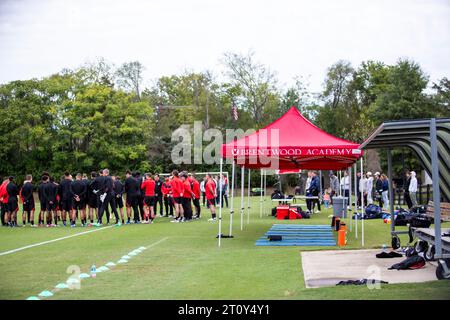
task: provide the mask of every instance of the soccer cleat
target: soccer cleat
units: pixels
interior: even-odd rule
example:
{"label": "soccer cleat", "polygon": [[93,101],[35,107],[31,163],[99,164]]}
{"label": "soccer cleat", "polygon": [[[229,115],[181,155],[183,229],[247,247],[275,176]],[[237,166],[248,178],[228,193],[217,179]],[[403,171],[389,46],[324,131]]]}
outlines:
{"label": "soccer cleat", "polygon": [[121,222],[119,222],[115,224],[115,226],[120,227],[122,225]]}
{"label": "soccer cleat", "polygon": [[211,218],[207,220],[210,221],[212,222],[218,220],[215,218]]}
{"label": "soccer cleat", "polygon": [[129,222],[128,220],[125,224],[127,225],[131,224],[130,220]]}

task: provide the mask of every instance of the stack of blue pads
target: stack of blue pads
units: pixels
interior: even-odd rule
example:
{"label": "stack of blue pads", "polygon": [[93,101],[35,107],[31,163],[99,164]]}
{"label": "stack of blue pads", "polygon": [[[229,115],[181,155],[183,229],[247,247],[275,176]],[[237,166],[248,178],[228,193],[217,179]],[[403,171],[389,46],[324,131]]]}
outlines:
{"label": "stack of blue pads", "polygon": [[[267,233],[256,241],[256,246],[336,246],[336,242],[333,233],[333,229],[328,225],[310,225],[288,224],[274,224]],[[270,236],[282,236],[282,241],[271,241],[267,238]]]}

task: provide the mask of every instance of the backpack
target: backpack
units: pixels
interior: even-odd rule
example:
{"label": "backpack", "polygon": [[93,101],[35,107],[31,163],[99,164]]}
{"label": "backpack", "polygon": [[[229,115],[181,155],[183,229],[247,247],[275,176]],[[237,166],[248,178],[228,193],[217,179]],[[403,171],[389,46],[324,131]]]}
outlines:
{"label": "backpack", "polygon": [[372,204],[371,204],[367,206],[365,212],[366,210],[366,215],[373,215],[378,216],[378,214],[381,218],[382,210],[379,206]]}
{"label": "backpack", "polygon": [[271,210],[272,216],[276,216],[277,208],[276,207],[271,209],[273,210],[272,211]]}
{"label": "backpack", "polygon": [[408,257],[408,258],[399,263],[393,265],[389,268],[387,269],[391,270],[394,269],[398,270],[417,269],[424,267],[426,263],[425,259],[423,257],[415,255],[415,256]]}
{"label": "backpack", "polygon": [[424,228],[429,228],[431,224],[431,222],[429,218],[425,216],[420,215],[412,218],[410,223],[411,227]]}

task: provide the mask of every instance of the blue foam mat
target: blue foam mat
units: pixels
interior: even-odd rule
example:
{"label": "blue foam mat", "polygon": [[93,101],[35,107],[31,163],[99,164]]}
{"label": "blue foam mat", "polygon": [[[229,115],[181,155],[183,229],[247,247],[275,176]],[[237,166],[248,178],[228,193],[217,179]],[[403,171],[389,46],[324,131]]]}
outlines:
{"label": "blue foam mat", "polygon": [[[287,224],[274,224],[264,235],[255,242],[256,246],[336,246],[336,242],[333,233],[332,227],[328,225],[309,225]],[[269,241],[268,236],[278,235],[283,237],[281,241]]]}

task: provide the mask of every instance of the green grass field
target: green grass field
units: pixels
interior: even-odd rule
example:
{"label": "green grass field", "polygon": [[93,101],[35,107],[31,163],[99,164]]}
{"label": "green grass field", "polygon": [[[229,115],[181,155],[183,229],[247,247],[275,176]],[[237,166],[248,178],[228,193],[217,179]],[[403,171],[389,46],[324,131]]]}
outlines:
{"label": "green grass field", "polygon": [[[259,217],[259,197],[253,197],[249,225],[245,217],[244,231],[240,231],[240,213],[238,209],[234,216],[234,239],[223,239],[221,249],[217,245],[218,223],[207,222],[211,214],[203,208],[202,220],[181,224],[170,223],[168,218],[158,218],[153,225],[130,225],[110,228],[0,256],[0,299],[25,299],[30,296],[37,296],[42,290],[52,290],[56,284],[66,281],[70,274],[66,272],[69,266],[79,266],[81,271],[88,273],[91,265],[101,266],[110,261],[117,262],[120,257],[141,246],[148,246],[158,243],[122,265],[118,265],[109,271],[97,274],[97,278],[82,280],[80,290],[63,289],[49,299],[268,299],[450,299],[450,281],[435,281],[418,284],[385,285],[379,290],[370,290],[365,286],[355,286],[305,289],[300,251],[330,249],[330,247],[255,247],[255,241],[268,230],[274,222],[281,223],[270,216]],[[0,253],[25,246],[90,230],[98,230],[94,228],[0,228]],[[390,243],[389,226],[380,220],[365,221],[366,243],[364,248],[377,248]],[[325,210],[308,220],[298,220],[290,223],[315,224],[329,224],[331,210]],[[354,234],[349,233],[349,242],[345,249],[361,248],[361,242],[355,240]],[[229,227],[229,210],[225,209],[223,213],[223,225],[225,234]],[[407,237],[402,237],[402,243],[407,244]],[[267,213],[271,203],[266,201]],[[235,205],[240,203],[239,198],[235,198]]]}

